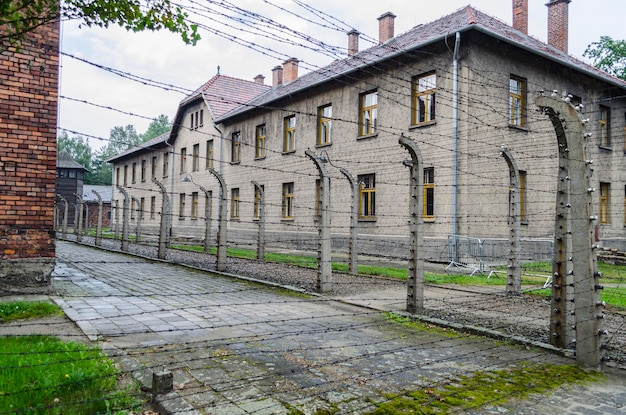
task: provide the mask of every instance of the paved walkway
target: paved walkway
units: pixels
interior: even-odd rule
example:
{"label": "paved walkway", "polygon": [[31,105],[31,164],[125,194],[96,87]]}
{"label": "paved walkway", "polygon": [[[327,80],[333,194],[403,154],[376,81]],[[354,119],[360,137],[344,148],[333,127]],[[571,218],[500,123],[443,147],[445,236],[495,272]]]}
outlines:
{"label": "paved walkway", "polygon": [[[175,392],[160,396],[158,400],[163,408],[175,413],[232,414],[275,414],[328,412],[357,414],[370,412],[391,393],[440,387],[476,372],[511,367],[522,362],[574,363],[568,359],[537,349],[511,346],[485,338],[442,334],[438,331],[421,331],[389,323],[378,311],[322,297],[311,297],[172,265],[141,259],[58,241],[54,285],[59,294],[57,301],[87,335],[104,340],[107,347],[125,356],[125,367],[137,373],[168,370],[174,374]],[[622,373],[612,374],[605,382],[561,388],[551,397],[537,396],[527,401],[477,408],[469,413],[561,414],[626,414],[626,380]],[[381,308],[403,308],[403,300],[379,295],[378,299],[387,298]],[[378,305],[374,298],[352,298],[373,307]]]}

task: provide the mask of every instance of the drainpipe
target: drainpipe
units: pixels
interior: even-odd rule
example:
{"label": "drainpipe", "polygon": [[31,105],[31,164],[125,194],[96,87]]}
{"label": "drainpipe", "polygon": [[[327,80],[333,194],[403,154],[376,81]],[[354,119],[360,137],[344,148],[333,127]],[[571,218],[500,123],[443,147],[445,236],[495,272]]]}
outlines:
{"label": "drainpipe", "polygon": [[457,189],[458,159],[457,161],[458,153],[458,93],[458,53],[460,45],[461,36],[460,32],[456,32],[456,38],[453,59],[453,87],[452,110],[452,118],[453,122],[452,127],[452,189],[452,206],[453,210],[452,215],[452,235],[456,235],[458,230],[457,217],[458,206],[457,195]]}
{"label": "drainpipe", "polygon": [[170,239],[172,235],[172,218],[173,220],[172,212],[172,208],[174,197],[174,185],[175,163],[175,151],[174,145],[169,143],[169,137],[165,140],[165,144],[171,149],[171,157],[170,159],[171,167],[170,200],[168,204],[168,208],[167,233],[165,245],[168,246],[170,245]]}

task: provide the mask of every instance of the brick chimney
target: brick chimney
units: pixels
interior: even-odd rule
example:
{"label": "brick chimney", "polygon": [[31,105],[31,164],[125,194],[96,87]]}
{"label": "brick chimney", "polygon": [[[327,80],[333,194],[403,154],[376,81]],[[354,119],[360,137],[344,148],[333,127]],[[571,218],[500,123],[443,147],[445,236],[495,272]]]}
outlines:
{"label": "brick chimney", "polygon": [[525,34],[528,34],[528,0],[513,0],[513,28]]}
{"label": "brick chimney", "polygon": [[390,39],[394,37],[394,20],[396,16],[392,12],[387,12],[382,15],[378,18],[379,24],[379,43],[383,43]]}
{"label": "brick chimney", "polygon": [[568,54],[568,6],[571,0],[551,0],[546,5],[548,8],[548,44]]}
{"label": "brick chimney", "polygon": [[295,58],[291,58],[283,62],[283,66],[284,74],[283,81],[286,83],[294,80],[298,78],[298,65],[299,61]]}
{"label": "brick chimney", "polygon": [[283,81],[283,68],[279,65],[272,69],[272,86],[275,87],[282,85]]}
{"label": "brick chimney", "polygon": [[349,32],[348,33],[348,56],[352,56],[357,53],[358,53],[359,49],[359,37],[360,33],[356,30],[354,29]]}
{"label": "brick chimney", "polygon": [[264,85],[264,81],[265,77],[261,74],[258,75],[254,77],[254,82],[257,84]]}

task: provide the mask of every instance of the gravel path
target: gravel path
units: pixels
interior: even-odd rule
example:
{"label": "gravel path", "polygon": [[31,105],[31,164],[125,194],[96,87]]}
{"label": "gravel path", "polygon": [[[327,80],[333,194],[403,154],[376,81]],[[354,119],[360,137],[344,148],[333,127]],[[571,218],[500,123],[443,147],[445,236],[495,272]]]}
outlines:
{"label": "gravel path", "polygon": [[[477,326],[527,338],[539,342],[549,343],[549,300],[532,296],[510,297],[505,295],[500,291],[490,291],[480,295],[471,287],[447,285],[445,287],[427,286],[436,293],[436,299],[426,298],[426,316],[462,324]],[[316,270],[278,263],[228,257],[227,262],[227,272],[255,279],[298,288],[312,293],[316,291],[317,275]],[[404,289],[404,282],[380,277],[356,276],[343,273],[333,273],[333,290],[324,295],[345,298],[358,297],[383,298],[389,292],[397,293],[399,289]],[[603,322],[603,328],[609,332],[605,359],[615,365],[626,369],[626,314],[622,311],[606,310],[606,316]],[[168,261],[211,271],[216,269],[216,256],[202,253],[168,249],[166,255]],[[129,244],[129,253],[149,258],[157,258],[157,250],[156,246]],[[120,241],[102,239],[102,248],[120,251]],[[83,237],[83,244],[94,245],[94,237]],[[68,240],[74,240],[74,235],[68,235]]]}

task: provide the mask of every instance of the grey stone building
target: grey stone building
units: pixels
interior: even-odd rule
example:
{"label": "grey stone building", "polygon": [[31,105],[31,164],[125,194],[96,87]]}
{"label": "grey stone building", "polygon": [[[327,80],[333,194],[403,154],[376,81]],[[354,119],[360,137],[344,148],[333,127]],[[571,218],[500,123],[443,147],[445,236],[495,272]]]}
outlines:
{"label": "grey stone building", "polygon": [[[229,241],[244,245],[254,243],[261,201],[252,179],[264,189],[268,245],[315,249],[319,210],[318,172],[304,152],[308,148],[324,156],[330,177],[333,245],[337,250],[345,246],[350,225],[351,189],[340,168],[346,169],[359,183],[359,252],[404,257],[408,238],[409,176],[403,162],[409,155],[397,142],[402,135],[417,143],[424,161],[424,228],[428,259],[445,260],[448,235],[506,240],[509,190],[508,168],[499,151],[504,144],[511,152],[520,168],[522,239],[532,240],[552,239],[558,157],[554,129],[545,115],[539,113],[534,101],[539,94],[556,92],[582,107],[591,137],[588,151],[593,163],[594,208],[599,216],[597,234],[603,245],[626,249],[624,233],[626,222],[626,83],[567,54],[567,0],[555,0],[548,3],[549,43],[544,43],[527,34],[527,1],[513,1],[513,26],[468,6],[395,37],[393,30],[395,16],[389,12],[380,17],[379,45],[359,51],[357,31],[348,33],[348,57],[298,77],[298,59],[290,59],[272,70],[272,87],[258,88],[246,102],[230,91],[223,91],[222,101],[240,103],[225,111],[216,111],[206,98],[196,101],[193,95],[181,104],[175,126],[167,142],[174,155],[163,177],[170,180],[173,234],[202,236],[202,194],[194,183],[181,183],[181,178],[190,173],[196,182],[217,193],[217,182],[204,171],[209,162],[222,173],[228,185]],[[145,148],[137,148],[113,160],[116,171],[150,157]],[[147,187],[132,189],[137,192],[155,192]],[[204,115],[204,125],[195,124]]]}

